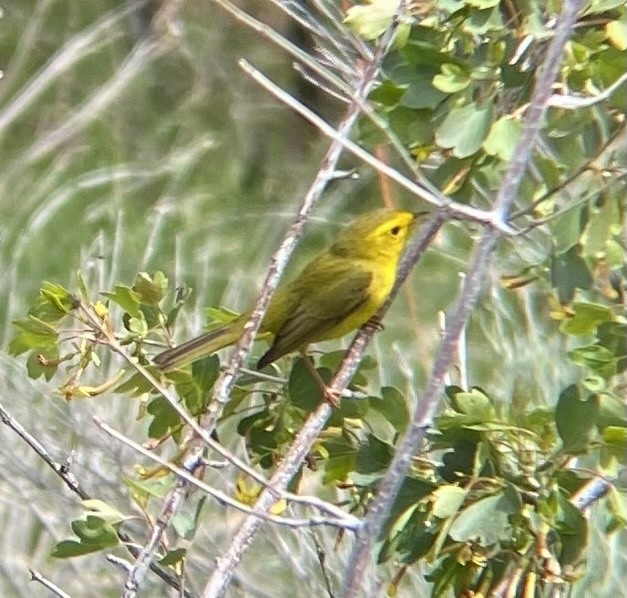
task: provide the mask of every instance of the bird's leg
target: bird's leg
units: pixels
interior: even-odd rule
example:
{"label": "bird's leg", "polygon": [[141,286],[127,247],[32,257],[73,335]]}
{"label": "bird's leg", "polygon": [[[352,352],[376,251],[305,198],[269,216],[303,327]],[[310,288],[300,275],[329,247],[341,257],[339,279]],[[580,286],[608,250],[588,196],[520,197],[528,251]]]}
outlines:
{"label": "bird's leg", "polygon": [[371,329],[375,332],[380,332],[384,330],[384,325],[381,320],[379,316],[374,315],[366,322],[365,326]]}
{"label": "bird's leg", "polygon": [[304,362],[311,375],[318,384],[323,394],[323,399],[336,408],[340,408],[341,393],[330,388],[322,378],[316,369],[312,360],[303,350],[301,352]]}

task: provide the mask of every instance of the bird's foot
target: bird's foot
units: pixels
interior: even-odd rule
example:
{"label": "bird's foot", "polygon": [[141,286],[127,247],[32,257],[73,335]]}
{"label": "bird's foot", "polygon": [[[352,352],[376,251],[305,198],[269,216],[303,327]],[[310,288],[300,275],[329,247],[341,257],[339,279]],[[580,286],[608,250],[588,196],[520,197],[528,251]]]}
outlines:
{"label": "bird's foot", "polygon": [[342,394],[341,391],[336,390],[329,387],[324,384],[322,388],[323,396],[324,400],[329,403],[332,407],[336,408],[340,408]]}
{"label": "bird's foot", "polygon": [[380,332],[384,330],[384,325],[379,317],[375,315],[370,318],[366,323],[366,327],[370,328],[375,332]]}

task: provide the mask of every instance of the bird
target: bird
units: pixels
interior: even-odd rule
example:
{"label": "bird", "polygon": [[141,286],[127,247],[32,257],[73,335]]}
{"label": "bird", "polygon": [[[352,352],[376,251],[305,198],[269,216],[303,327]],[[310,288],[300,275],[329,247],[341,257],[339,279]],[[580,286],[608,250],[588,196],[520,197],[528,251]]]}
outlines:
{"label": "bird", "polygon": [[[257,362],[257,370],[262,369],[285,355],[298,351],[305,353],[309,344],[341,337],[365,324],[375,316],[388,297],[395,282],[398,264],[410,233],[419,215],[406,211],[383,208],[364,213],[340,231],[332,244],[312,259],[294,279],[279,285],[269,304],[256,337],[270,339],[270,347]],[[178,369],[237,342],[252,312],[248,311],[231,322],[158,354],[153,360],[161,371],[166,372]]]}

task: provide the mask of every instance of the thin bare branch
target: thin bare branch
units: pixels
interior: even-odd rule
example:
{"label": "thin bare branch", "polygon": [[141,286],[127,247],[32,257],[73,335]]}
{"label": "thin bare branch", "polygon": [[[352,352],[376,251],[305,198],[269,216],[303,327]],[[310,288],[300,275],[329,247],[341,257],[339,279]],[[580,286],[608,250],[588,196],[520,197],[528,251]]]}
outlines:
{"label": "thin bare branch", "polygon": [[137,556],[136,560],[129,572],[124,587],[122,595],[123,598],[136,598],[138,590],[142,585],[147,575],[161,542],[163,535],[170,525],[172,518],[178,511],[185,499],[186,490],[184,484],[179,481],[174,491],[170,493],[164,504],[160,514],[152,529],[149,540],[143,547]]}
{"label": "thin bare branch", "polygon": [[31,581],[35,581],[39,583],[47,589],[51,594],[57,598],[71,598],[71,596],[62,590],[56,585],[47,579],[43,576],[37,571],[29,568],[29,570],[31,577]]}
{"label": "thin bare branch", "polygon": [[418,197],[439,208],[445,208],[452,214],[461,219],[467,219],[493,226],[500,231],[509,235],[515,232],[508,224],[499,219],[495,219],[495,212],[481,210],[468,205],[455,203],[432,187],[409,179],[394,167],[387,165],[346,137],[341,129],[336,129],[330,125],[244,60],[240,60],[239,64],[252,78],[283,102],[314,125],[326,136],[352,153],[356,156]]}
{"label": "thin bare branch", "polygon": [[[219,454],[229,462],[264,487],[269,487],[269,481],[246,463],[240,459],[218,442],[206,434],[196,421],[181,405],[168,389],[158,382],[150,372],[129,355],[125,350],[103,325],[100,319],[86,306],[81,304],[79,308],[91,326],[100,333],[107,345],[139,373],[167,400],[170,405],[192,430],[201,437],[204,443]],[[283,499],[296,503],[306,505],[340,519],[347,517],[346,513],[334,505],[312,496],[302,496],[287,492],[275,493],[275,500]],[[195,447],[200,452],[195,452],[189,449],[187,457],[183,459],[183,463],[187,464],[185,469],[188,473],[204,462],[201,445]],[[157,456],[150,452],[144,453],[143,446],[139,452],[169,468],[169,463],[165,461],[161,462]],[[179,472],[175,472],[182,477],[186,477]]]}
{"label": "thin bare branch", "polygon": [[76,477],[70,470],[67,463],[60,463],[53,458],[43,444],[32,435],[14,418],[13,418],[0,401],[0,418],[4,424],[10,428],[31,447],[34,451],[61,479],[68,487],[83,500],[91,498],[87,492],[82,488]]}
{"label": "thin bare branch", "polygon": [[270,514],[256,514],[253,508],[232,498],[227,494],[214,488],[195,477],[187,470],[179,467],[141,446],[103,422],[98,418],[94,418],[96,425],[106,433],[139,453],[172,472],[176,476],[209,495],[221,503],[249,515],[258,516],[267,521],[289,527],[309,527],[325,525],[342,529],[356,530],[361,524],[361,520],[328,503],[314,497],[298,496],[286,492],[276,493],[273,500],[277,502],[276,494],[282,499],[298,503],[308,506],[315,506],[321,511],[333,510],[333,518],[318,517],[302,518],[297,519],[277,516]]}
{"label": "thin bare branch", "polygon": [[268,25],[256,19],[244,11],[227,0],[211,0],[240,22],[262,36],[271,41],[284,50],[293,57],[336,87],[340,91],[346,94],[350,94],[353,91],[348,83],[331,71],[323,66],[320,62],[296,45],[288,40]]}
{"label": "thin bare branch", "polygon": [[[0,419],[32,448],[37,455],[59,476],[68,487],[73,492],[83,500],[90,500],[92,496],[84,490],[70,469],[68,463],[62,464],[52,458],[49,451],[12,416],[0,402]],[[154,563],[150,569],[170,586],[178,590],[180,586],[176,577]],[[133,556],[137,556],[139,550],[135,548],[133,539],[122,531],[118,529],[117,534],[119,539]],[[189,592],[185,592],[186,598],[193,598]]]}

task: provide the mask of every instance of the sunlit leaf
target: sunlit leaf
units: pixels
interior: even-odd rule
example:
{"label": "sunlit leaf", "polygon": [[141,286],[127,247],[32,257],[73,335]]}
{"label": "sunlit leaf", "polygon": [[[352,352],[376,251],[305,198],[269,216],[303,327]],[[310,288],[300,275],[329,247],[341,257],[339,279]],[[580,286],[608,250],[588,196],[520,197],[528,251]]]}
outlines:
{"label": "sunlit leaf", "polygon": [[140,299],[140,295],[131,288],[125,285],[118,284],[114,286],[114,292],[103,292],[102,295],[108,298],[119,306],[133,318],[139,318],[141,315],[139,308]]}
{"label": "sunlit leaf", "polygon": [[608,322],[614,319],[612,311],[604,305],[598,304],[580,302],[572,303],[571,309],[573,313],[572,317],[566,320],[561,324],[560,329],[563,333],[574,335],[588,335],[593,334],[599,325],[604,322]]}
{"label": "sunlit leaf", "polygon": [[452,94],[461,91],[470,85],[471,79],[467,71],[455,64],[446,63],[441,65],[441,72],[433,78],[433,86],[438,90],[447,94]]}
{"label": "sunlit leaf", "polygon": [[148,305],[157,306],[166,294],[168,286],[168,280],[161,271],[156,271],[152,277],[147,272],[142,272],[138,274],[133,284],[133,289],[139,296],[141,302]]}
{"label": "sunlit leaf", "polygon": [[432,511],[433,515],[441,519],[446,519],[456,514],[463,503],[468,491],[458,486],[444,485],[436,489],[433,494],[434,503],[433,501]]}
{"label": "sunlit leaf", "polygon": [[459,158],[470,156],[478,151],[489,133],[492,123],[493,107],[488,104],[480,106],[473,102],[461,108],[455,108],[450,111],[442,124],[436,131],[436,140],[439,145],[445,148],[452,148],[455,156]]}
{"label": "sunlit leaf", "polygon": [[357,34],[367,40],[373,40],[380,36],[389,26],[398,6],[396,0],[369,0],[368,4],[360,5],[353,5],[348,9],[346,18],[344,20],[345,24]]}
{"label": "sunlit leaf", "polygon": [[517,143],[522,133],[522,126],[519,121],[507,115],[496,121],[492,126],[488,135],[483,144],[483,147],[488,154],[496,156],[505,162],[511,161]]}
{"label": "sunlit leaf", "polygon": [[493,545],[507,533],[509,525],[508,520],[508,512],[503,494],[499,493],[479,500],[462,510],[454,520],[449,530],[450,537],[459,542],[463,542],[478,539],[480,545],[485,547]]}

